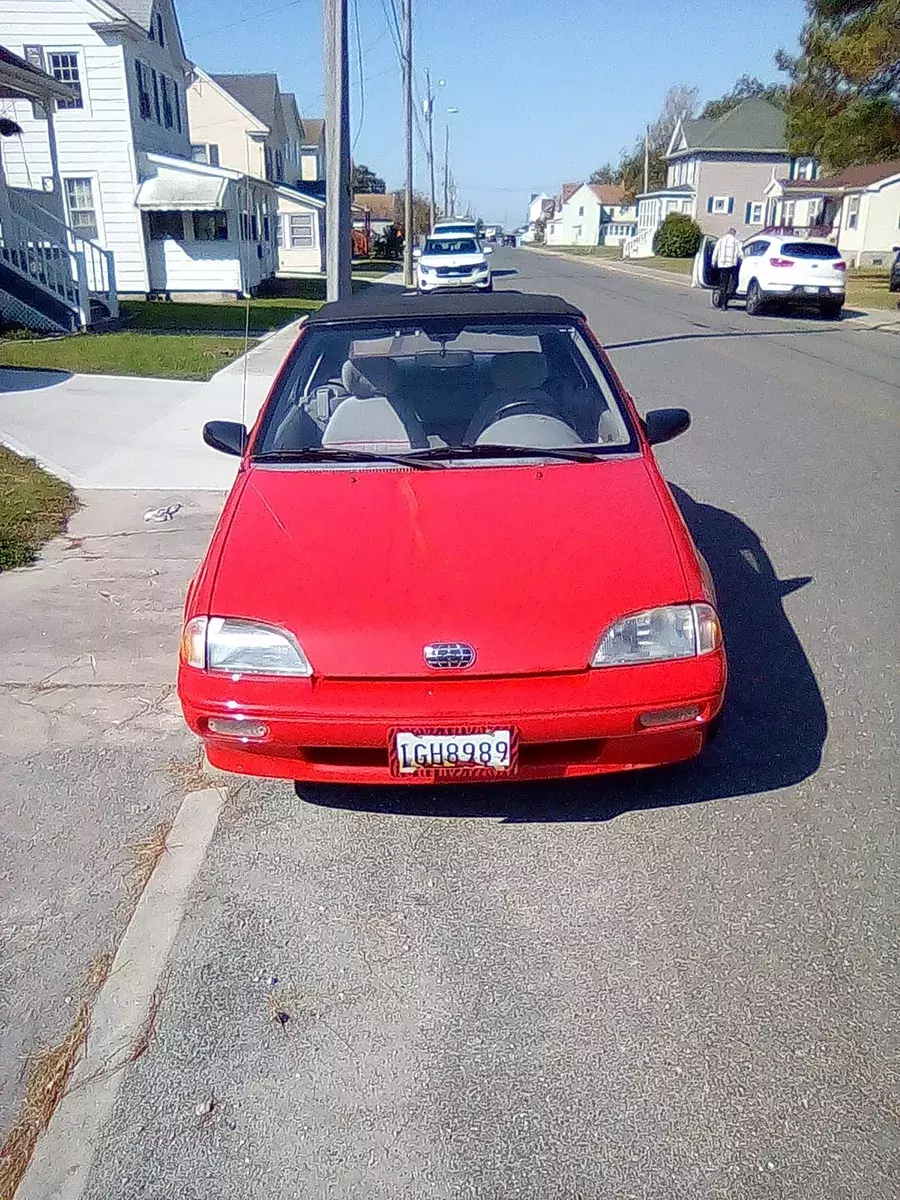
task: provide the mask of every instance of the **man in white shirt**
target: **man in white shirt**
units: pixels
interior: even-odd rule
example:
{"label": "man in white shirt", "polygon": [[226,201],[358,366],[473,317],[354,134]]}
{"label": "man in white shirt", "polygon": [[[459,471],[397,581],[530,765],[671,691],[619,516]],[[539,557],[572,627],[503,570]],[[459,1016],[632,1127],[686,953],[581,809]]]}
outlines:
{"label": "man in white shirt", "polygon": [[737,237],[735,228],[731,227],[717,242],[713,252],[712,265],[719,270],[717,290],[720,308],[727,309],[729,299],[736,292],[741,258],[742,257],[741,244]]}

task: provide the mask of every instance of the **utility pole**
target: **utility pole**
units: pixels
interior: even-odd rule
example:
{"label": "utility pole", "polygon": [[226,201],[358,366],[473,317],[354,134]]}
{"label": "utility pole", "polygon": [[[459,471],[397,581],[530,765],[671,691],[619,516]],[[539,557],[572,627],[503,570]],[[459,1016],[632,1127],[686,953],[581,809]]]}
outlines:
{"label": "utility pole", "polygon": [[649,127],[645,127],[644,152],[643,179],[643,191],[646,193],[649,189]]}
{"label": "utility pole", "polygon": [[428,126],[428,159],[430,183],[430,207],[429,211],[430,217],[429,227],[433,229],[436,215],[435,171],[433,137],[433,116],[434,96],[431,89],[430,72],[426,69],[425,73],[426,83],[426,92],[425,109]]}
{"label": "utility pole", "polygon": [[323,0],[325,98],[326,120],[326,240],[327,301],[350,299],[351,294],[351,233],[349,95],[347,0]]}
{"label": "utility pole", "polygon": [[404,244],[404,282],[407,287],[412,287],[414,283],[413,264],[414,209],[413,202],[413,88],[412,65],[412,0],[404,0],[403,8],[404,24],[404,40],[403,73],[405,120],[405,177],[404,222],[405,229]]}
{"label": "utility pole", "polygon": [[444,170],[443,191],[443,216],[449,215],[449,150],[450,134],[449,121],[445,126]]}

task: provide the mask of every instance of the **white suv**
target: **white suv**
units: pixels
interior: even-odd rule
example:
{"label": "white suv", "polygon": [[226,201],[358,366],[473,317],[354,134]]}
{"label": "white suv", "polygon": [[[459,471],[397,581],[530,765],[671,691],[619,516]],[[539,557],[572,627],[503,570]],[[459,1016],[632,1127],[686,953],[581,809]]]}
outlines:
{"label": "white suv", "polygon": [[[829,243],[774,234],[762,233],[744,243],[737,286],[736,295],[746,297],[746,312],[751,315],[759,314],[771,302],[782,300],[816,304],[825,317],[839,318],[845,300],[846,280],[846,264],[837,247]],[[716,287],[716,269],[710,266],[714,239],[705,239],[698,255],[698,282],[708,287]]]}
{"label": "white suv", "polygon": [[486,253],[491,253],[490,247],[485,251],[471,234],[448,234],[436,230],[426,241],[424,247],[417,257],[417,284],[420,292],[430,292],[439,289],[464,287],[485,291],[492,291],[491,273],[486,258]]}

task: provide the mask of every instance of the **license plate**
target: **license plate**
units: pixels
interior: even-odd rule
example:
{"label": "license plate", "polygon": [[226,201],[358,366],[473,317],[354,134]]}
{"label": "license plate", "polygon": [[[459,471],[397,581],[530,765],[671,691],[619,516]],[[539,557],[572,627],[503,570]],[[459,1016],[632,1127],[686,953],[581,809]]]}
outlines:
{"label": "license plate", "polygon": [[466,776],[504,775],[514,770],[516,762],[516,741],[514,729],[440,731],[430,732],[401,730],[393,731],[390,744],[392,773],[401,777],[408,777],[416,774]]}
{"label": "license plate", "polygon": [[820,292],[824,292],[828,289],[823,289],[816,286],[805,286],[804,291],[808,294],[819,294]]}

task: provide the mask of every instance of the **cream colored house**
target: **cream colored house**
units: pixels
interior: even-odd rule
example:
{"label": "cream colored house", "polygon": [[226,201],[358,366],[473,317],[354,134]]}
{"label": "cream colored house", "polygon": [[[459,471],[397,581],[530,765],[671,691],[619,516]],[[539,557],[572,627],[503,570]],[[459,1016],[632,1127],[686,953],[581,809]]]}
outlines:
{"label": "cream colored house", "polygon": [[281,92],[275,74],[213,76],[196,67],[187,93],[192,155],[196,162],[243,172],[252,179],[272,183],[278,211],[272,215],[278,250],[277,274],[286,275],[318,273],[324,269],[324,202],[320,185],[324,175],[324,122],[300,117],[294,94]]}
{"label": "cream colored house", "polygon": [[547,245],[619,245],[636,232],[637,209],[634,203],[625,203],[625,190],[617,185],[602,185],[586,183],[579,185],[565,184],[554,217],[546,226],[545,237]]}
{"label": "cream colored house", "polygon": [[835,241],[844,257],[854,265],[889,262],[893,250],[900,242],[900,159],[881,163],[850,167],[833,175],[810,181],[773,179],[766,190],[769,225],[785,232],[809,233]]}

